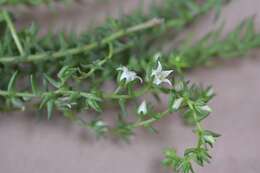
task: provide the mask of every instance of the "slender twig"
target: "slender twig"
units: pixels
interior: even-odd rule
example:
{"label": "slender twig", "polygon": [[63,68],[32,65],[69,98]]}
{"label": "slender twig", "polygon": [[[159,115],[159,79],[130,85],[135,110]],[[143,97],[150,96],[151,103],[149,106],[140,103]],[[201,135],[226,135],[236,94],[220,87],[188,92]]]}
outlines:
{"label": "slender twig", "polygon": [[109,43],[109,52],[107,56],[102,60],[98,62],[94,68],[90,68],[92,69],[87,73],[83,73],[81,77],[77,78],[81,80],[87,78],[92,75],[95,71],[108,61],[108,60],[112,58],[113,54],[113,50],[114,52],[112,44]]}
{"label": "slender twig", "polygon": [[170,115],[170,111],[168,110],[165,111],[160,113],[158,113],[158,117],[156,118],[154,118],[154,117],[147,120],[139,121],[135,122],[132,126],[135,128],[138,127],[142,127],[148,124],[151,124],[162,119],[164,117],[168,115]]}
{"label": "slender twig", "polygon": [[188,106],[190,109],[191,111],[192,109],[192,115],[195,122],[196,126],[198,130],[197,132],[196,130],[196,134],[198,139],[197,144],[197,148],[200,148],[201,144],[201,139],[200,141],[201,137],[201,133],[203,130],[203,129],[198,119],[196,112],[192,103],[189,99],[187,102]]}
{"label": "slender twig", "polygon": [[82,52],[87,53],[100,46],[103,46],[109,43],[114,40],[116,40],[122,37],[130,34],[133,33],[151,28],[162,24],[163,20],[161,19],[155,18],[140,24],[131,27],[127,29],[121,30],[107,37],[106,37],[99,42],[94,42],[81,47],[73,48],[66,50],[59,51],[52,53],[50,52],[32,55],[21,57],[22,56],[8,57],[4,57],[0,58],[0,62],[3,63],[10,63],[27,62],[38,61],[51,60],[58,59],[64,57],[68,55],[73,55],[77,54],[82,53]]}
{"label": "slender twig", "polygon": [[[10,92],[2,90],[0,90],[0,96],[5,96],[3,97],[10,96],[22,97],[33,98],[37,98],[45,96],[52,92],[52,93],[59,94],[71,94],[76,92],[74,91],[65,91],[59,90],[55,91],[43,92],[39,94],[35,94],[28,92]],[[93,95],[90,93],[82,92],[78,92],[81,96],[89,98],[93,98]]]}
{"label": "slender twig", "polygon": [[[0,96],[6,97],[7,96],[25,97],[30,98],[37,98],[42,97],[49,94],[50,93],[59,94],[63,94],[63,95],[75,93],[75,91],[65,91],[61,90],[51,91],[43,92],[38,94],[34,94],[29,92],[12,92],[1,90],[0,91]],[[103,93],[101,97],[103,98],[110,99],[130,99],[134,97],[138,97],[143,95],[147,92],[148,88],[146,87],[138,91],[133,95],[129,96],[131,95],[118,94],[112,93]],[[93,97],[94,96],[90,93],[84,92],[78,92],[81,96],[92,99]]]}

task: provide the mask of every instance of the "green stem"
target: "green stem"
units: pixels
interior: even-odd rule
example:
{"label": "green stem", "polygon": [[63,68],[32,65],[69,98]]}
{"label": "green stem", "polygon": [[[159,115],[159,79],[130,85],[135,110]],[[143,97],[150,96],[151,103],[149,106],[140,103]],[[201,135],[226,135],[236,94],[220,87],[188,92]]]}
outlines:
{"label": "green stem", "polygon": [[10,30],[12,36],[19,52],[20,52],[21,57],[22,56],[24,55],[24,51],[19,39],[19,38],[16,31],[12,21],[7,11],[3,11],[3,16],[7,24],[7,25]]}
{"label": "green stem", "polygon": [[28,62],[37,61],[50,60],[59,59],[65,56],[78,54],[83,52],[87,53],[98,47],[103,46],[109,43],[114,40],[118,39],[129,34],[148,29],[162,24],[163,20],[161,19],[155,18],[140,24],[131,27],[127,29],[121,30],[109,36],[104,38],[101,42],[94,42],[81,47],[68,49],[69,50],[64,50],[52,53],[46,53],[31,55],[24,57],[17,56],[13,57],[4,57],[0,58],[0,62],[3,63],[9,63]]}
{"label": "green stem", "polygon": [[[67,55],[74,55],[83,52],[87,53],[100,46],[102,46],[112,41],[120,38],[126,35],[143,30],[145,30],[161,24],[163,23],[163,19],[156,19],[156,18],[137,25],[124,30],[121,30],[105,38],[100,42],[96,42],[88,44],[84,46],[76,48],[71,48],[71,49],[54,52],[39,53],[39,54],[24,56],[19,56],[1,57],[0,59],[0,63],[9,63],[13,64],[15,63],[26,62],[41,61],[48,60],[59,59],[66,56]],[[212,7],[212,1],[209,1],[209,2],[202,6],[201,6],[199,11],[190,18],[188,19],[182,20],[182,18],[173,19],[166,21],[164,27],[167,28],[179,27],[183,26],[189,22],[195,17],[201,14],[206,12],[205,7]],[[115,54],[132,47],[136,44],[130,43],[125,47],[121,50],[115,52]],[[21,45],[20,43],[19,45],[19,39],[15,39],[18,41],[16,41],[17,47],[20,47],[19,50],[22,55],[24,55]],[[13,31],[15,31],[13,26],[11,22],[9,22],[11,27]],[[14,38],[15,36],[17,34],[14,34]],[[17,32],[12,32],[15,33]]]}
{"label": "green stem", "polygon": [[198,130],[197,129],[196,134],[198,138],[197,144],[197,148],[200,148],[201,146],[201,133],[203,130],[203,129],[199,121],[198,122],[198,118],[195,110],[193,106],[193,103],[189,100],[187,100],[188,107],[192,110],[192,112],[193,118],[196,124],[196,126]]}
{"label": "green stem", "polygon": [[141,89],[142,90],[137,91],[132,95],[120,95],[114,92],[112,93],[106,93],[102,94],[103,98],[114,99],[129,99],[139,97],[143,95],[148,91],[150,87],[148,86]]}
{"label": "green stem", "polygon": [[[2,90],[0,90],[0,96],[6,97],[9,96],[23,97],[32,98],[37,98],[42,97],[49,94],[52,91],[48,92],[43,92],[39,94],[35,94],[27,92],[10,92]],[[141,90],[136,92],[133,96],[127,95],[118,94],[112,93],[104,93],[102,94],[102,98],[109,99],[130,99],[136,97],[138,97],[146,93],[148,89],[148,88],[144,87],[146,88],[141,89]],[[68,91],[56,90],[58,91],[54,91],[51,93],[58,94],[71,94],[76,92],[74,91]],[[93,96],[91,93],[83,92],[78,92],[81,96],[89,98],[93,98]]]}
{"label": "green stem", "polygon": [[[39,94],[35,94],[27,92],[10,92],[2,90],[0,90],[0,96],[6,97],[9,96],[23,97],[32,98],[37,98],[45,96],[49,94],[51,92],[44,92]],[[58,94],[71,94],[76,92],[74,91],[68,91],[56,90],[58,91],[54,91],[53,93]],[[83,92],[79,92],[80,95],[84,97],[91,98],[93,98],[93,95],[89,93]]]}
{"label": "green stem", "polygon": [[113,51],[113,47],[111,43],[109,43],[109,52],[107,56],[102,60],[98,62],[94,68],[90,68],[92,69],[87,73],[83,73],[82,76],[81,75],[78,79],[80,80],[88,78],[90,76],[99,68],[109,60],[112,58],[114,50]]}
{"label": "green stem", "polygon": [[159,116],[156,118],[151,118],[147,120],[142,121],[138,121],[136,122],[132,125],[134,128],[139,127],[145,126],[145,125],[153,123],[160,120],[161,119],[166,116],[169,115],[170,111],[168,110],[165,111],[161,113],[158,113]]}

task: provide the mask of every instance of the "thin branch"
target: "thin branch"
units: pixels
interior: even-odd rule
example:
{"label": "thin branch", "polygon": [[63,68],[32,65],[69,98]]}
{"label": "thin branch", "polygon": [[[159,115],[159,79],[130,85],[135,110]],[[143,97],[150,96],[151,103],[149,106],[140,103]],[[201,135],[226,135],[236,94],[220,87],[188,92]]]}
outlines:
{"label": "thin branch", "polygon": [[101,42],[94,42],[81,47],[69,49],[67,50],[58,51],[53,53],[50,52],[32,55],[21,57],[23,56],[5,57],[0,58],[0,62],[3,63],[11,63],[28,62],[39,61],[50,60],[59,59],[64,57],[68,55],[73,55],[77,54],[82,53],[82,52],[87,53],[98,47],[103,46],[109,43],[114,40],[116,40],[122,37],[136,32],[145,30],[162,24],[163,20],[161,19],[155,18],[140,24],[131,27],[127,29],[121,30],[109,36],[104,38]]}

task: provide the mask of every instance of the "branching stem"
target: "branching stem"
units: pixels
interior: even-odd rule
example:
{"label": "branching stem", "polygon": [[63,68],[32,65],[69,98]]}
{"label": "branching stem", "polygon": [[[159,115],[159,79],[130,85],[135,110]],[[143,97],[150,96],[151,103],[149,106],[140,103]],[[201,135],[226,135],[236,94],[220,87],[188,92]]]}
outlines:
{"label": "branching stem", "polygon": [[22,56],[8,57],[4,57],[0,58],[0,62],[3,63],[11,63],[28,62],[58,59],[68,55],[73,55],[77,54],[82,53],[82,52],[87,53],[98,47],[103,46],[110,43],[111,41],[116,40],[126,35],[151,28],[162,24],[163,20],[161,19],[155,18],[140,24],[131,27],[127,29],[121,30],[105,38],[99,42],[94,42],[81,47],[68,49],[69,50],[64,50],[52,53],[50,53],[50,52],[26,56],[20,57]]}
{"label": "branching stem", "polygon": [[197,138],[198,136],[197,148],[200,148],[201,144],[201,133],[203,130],[203,129],[199,121],[195,110],[193,104],[189,99],[187,102],[188,106],[192,112],[193,118],[196,124],[196,126],[198,130],[196,132]]}
{"label": "branching stem", "polygon": [[[10,92],[2,90],[0,90],[0,96],[6,97],[7,96],[25,97],[30,98],[37,98],[42,97],[49,94],[49,93],[62,94],[64,95],[69,94],[75,93],[75,91],[62,91],[64,90],[49,91],[43,92],[39,94],[35,94],[28,92]],[[138,91],[133,95],[128,95],[112,93],[104,93],[102,94],[102,98],[109,99],[130,99],[134,97],[138,97],[143,95],[147,92],[148,88],[146,87]],[[93,97],[91,93],[83,92],[78,92],[81,96],[92,99]]]}

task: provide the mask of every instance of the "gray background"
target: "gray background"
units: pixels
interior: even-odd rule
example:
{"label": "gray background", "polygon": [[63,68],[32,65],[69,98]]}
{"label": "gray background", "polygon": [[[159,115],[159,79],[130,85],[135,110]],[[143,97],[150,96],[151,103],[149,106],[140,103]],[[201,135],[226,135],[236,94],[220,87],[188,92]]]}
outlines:
{"label": "gray background", "polygon": [[[171,146],[176,148],[181,153],[184,148],[193,145],[195,140],[190,128],[184,126],[178,116],[170,116],[157,125],[161,132],[157,135],[150,134],[141,130],[137,131],[136,136],[132,139],[130,144],[109,139],[96,140],[94,136],[88,132],[60,117],[55,117],[52,121],[40,120],[36,118],[33,112],[22,112],[5,114],[1,113],[0,120],[0,172],[7,173],[56,173],[60,172],[67,173],[77,172],[98,173],[164,173],[171,172],[160,165],[160,161],[163,157],[161,152],[166,147]],[[211,105],[215,112],[204,122],[204,126],[223,134],[216,144],[212,154],[213,158],[212,163],[202,168],[195,168],[199,173],[230,173],[235,172],[258,173],[260,169],[259,133],[260,129],[260,111],[259,106],[260,90],[260,51],[254,50],[243,58],[219,63],[217,66],[209,68],[199,68],[192,71],[187,75],[194,81],[213,85],[217,95]],[[80,32],[84,26],[96,20],[97,25],[107,14],[115,16],[118,14],[116,9],[120,6],[128,12],[138,5],[137,1],[129,0],[119,4],[115,1],[108,1],[99,6],[94,0],[65,8],[59,5],[58,9],[61,13],[54,12],[46,14],[46,7],[41,7],[34,10],[20,7],[17,13],[21,15],[17,24],[19,26],[26,24],[32,20],[36,20],[45,28],[42,33],[49,29],[60,30],[60,28],[70,30],[74,29]],[[236,0],[223,8],[223,12],[218,23],[225,21],[225,34],[232,29],[245,17],[257,14],[255,19],[258,31],[260,26],[260,0]],[[184,35],[188,32],[195,32],[199,38],[217,24],[212,23],[213,15],[209,13],[189,29],[182,34]],[[107,112],[105,116],[112,116],[116,113],[112,110]],[[164,98],[164,103],[168,102]]]}

